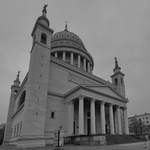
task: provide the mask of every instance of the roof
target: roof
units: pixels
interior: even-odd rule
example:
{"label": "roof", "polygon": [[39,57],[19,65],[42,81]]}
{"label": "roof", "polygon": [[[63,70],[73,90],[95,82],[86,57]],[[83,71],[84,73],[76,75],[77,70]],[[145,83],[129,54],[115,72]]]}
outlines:
{"label": "roof", "polygon": [[80,37],[74,33],[69,31],[65,29],[64,31],[56,32],[52,37],[52,42],[51,40],[52,44],[52,48],[57,47],[63,47],[61,46],[66,47],[73,47],[77,49],[80,49],[82,51],[87,52],[87,51]]}

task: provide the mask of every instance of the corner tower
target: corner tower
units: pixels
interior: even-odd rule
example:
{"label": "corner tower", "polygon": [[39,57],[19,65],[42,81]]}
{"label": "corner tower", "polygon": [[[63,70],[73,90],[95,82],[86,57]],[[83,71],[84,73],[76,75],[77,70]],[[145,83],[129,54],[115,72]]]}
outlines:
{"label": "corner tower", "polygon": [[26,90],[26,96],[24,108],[23,120],[21,136],[22,140],[21,145],[28,146],[36,146],[44,146],[45,144],[45,136],[44,132],[45,128],[46,108],[47,102],[48,82],[49,78],[50,60],[51,42],[51,38],[53,31],[49,26],[49,21],[47,18],[46,13],[47,15],[47,11],[46,9],[47,5],[45,5],[43,9],[42,14],[37,20],[33,29],[32,34],[33,39],[33,43],[30,55],[30,60]]}
{"label": "corner tower", "polygon": [[14,107],[17,93],[18,93],[20,87],[20,83],[19,76],[20,73],[19,70],[16,78],[14,81],[13,85],[11,87],[11,92],[9,104],[7,119],[7,122],[5,130],[4,140],[4,144],[7,144],[9,141],[12,135],[12,116],[14,112]]}
{"label": "corner tower", "polygon": [[111,77],[112,79],[112,83],[118,92],[124,97],[125,97],[125,90],[124,77],[124,73],[121,72],[121,68],[118,64],[117,58],[115,56],[115,68],[113,70],[114,73],[113,74]]}

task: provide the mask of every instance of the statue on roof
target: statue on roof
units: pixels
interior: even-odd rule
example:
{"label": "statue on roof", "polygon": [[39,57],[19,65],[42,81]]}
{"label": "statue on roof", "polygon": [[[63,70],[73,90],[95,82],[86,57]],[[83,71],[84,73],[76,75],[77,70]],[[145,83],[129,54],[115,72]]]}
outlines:
{"label": "statue on roof", "polygon": [[121,70],[121,68],[118,64],[118,62],[117,57],[113,58],[115,59],[115,66],[114,71],[117,70]]}
{"label": "statue on roof", "polygon": [[20,73],[22,71],[18,71],[17,76],[18,80],[19,79]]}
{"label": "statue on roof", "polygon": [[118,68],[118,62],[117,57],[113,58],[115,59],[115,68]]}
{"label": "statue on roof", "polygon": [[65,31],[68,31],[68,23],[69,22],[65,21]]}
{"label": "statue on roof", "polygon": [[46,9],[48,5],[49,4],[45,4],[42,11],[43,15],[46,15],[47,14],[47,10]]}

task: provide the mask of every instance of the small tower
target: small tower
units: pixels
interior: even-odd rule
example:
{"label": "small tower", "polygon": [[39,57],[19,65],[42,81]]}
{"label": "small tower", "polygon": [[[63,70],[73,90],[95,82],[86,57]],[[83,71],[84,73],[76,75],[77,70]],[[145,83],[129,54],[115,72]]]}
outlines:
{"label": "small tower", "polygon": [[[26,86],[26,95],[24,107],[22,130],[21,135],[22,133],[22,138],[28,138],[30,139],[31,137],[36,140],[32,140],[32,145],[37,145],[37,140],[34,138],[38,136],[40,140],[38,141],[38,145],[42,147],[45,142],[44,141],[45,132],[44,134],[45,127],[46,109],[47,103],[48,83],[49,79],[50,61],[51,42],[51,38],[53,31],[49,26],[49,21],[46,15],[47,11],[46,9],[47,5],[44,5],[43,9],[42,14],[37,20],[32,31],[33,43],[30,55],[30,61],[28,74]],[[31,144],[27,141],[24,141],[26,145]]]}
{"label": "small tower", "polygon": [[19,70],[16,78],[14,81],[14,83],[11,87],[11,93],[15,95],[16,95],[20,87],[20,82],[19,75],[20,77],[20,72]]}
{"label": "small tower", "polygon": [[11,87],[11,92],[9,105],[7,118],[7,122],[5,130],[4,143],[7,143],[11,137],[12,133],[11,126],[12,126],[12,122],[11,117],[14,111],[14,108],[16,96],[19,90],[20,86],[20,82],[19,77],[20,72],[19,70],[16,78],[14,81],[13,85]]}
{"label": "small tower", "polygon": [[50,28],[49,27],[50,24],[48,19],[46,15],[47,13],[46,7],[49,5],[44,5],[42,12],[42,15],[39,17],[38,18],[35,24],[31,35],[32,35],[33,39],[33,44],[31,52],[32,52],[33,48],[34,50],[36,46],[34,45],[38,43],[39,44],[41,44],[46,47],[50,49],[51,43],[51,36],[53,32],[54,31]]}
{"label": "small tower", "polygon": [[113,70],[114,73],[113,74],[111,77],[112,79],[112,83],[118,92],[124,97],[125,97],[125,90],[124,77],[124,73],[121,72],[121,67],[119,67],[118,62],[116,56],[115,59],[115,68]]}

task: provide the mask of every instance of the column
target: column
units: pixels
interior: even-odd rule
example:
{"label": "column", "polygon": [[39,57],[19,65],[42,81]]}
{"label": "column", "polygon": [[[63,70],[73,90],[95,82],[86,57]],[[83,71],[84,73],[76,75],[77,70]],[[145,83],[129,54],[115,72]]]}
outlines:
{"label": "column", "polygon": [[73,135],[73,131],[74,117],[74,102],[72,101],[68,103],[68,125],[69,123],[68,133],[69,135]]}
{"label": "column", "polygon": [[58,55],[57,52],[55,52],[55,56],[57,59]]}
{"label": "column", "polygon": [[71,65],[73,65],[74,57],[74,53],[72,51],[71,53]]}
{"label": "column", "polygon": [[125,134],[129,134],[128,119],[127,110],[127,108],[124,108],[124,117],[125,129]]}
{"label": "column", "polygon": [[91,121],[91,134],[95,134],[96,133],[95,122],[95,101],[96,100],[92,99],[90,105]]}
{"label": "column", "polygon": [[66,61],[66,53],[67,52],[63,51],[63,61]]}
{"label": "column", "polygon": [[113,105],[111,104],[109,104],[109,112],[110,126],[110,130],[111,134],[114,134],[114,122],[113,109]]}
{"label": "column", "polygon": [[105,126],[105,107],[104,102],[101,102],[100,106],[100,110],[101,114],[100,113],[101,117],[101,124],[102,134],[105,134],[106,133]]}
{"label": "column", "polygon": [[84,67],[83,65],[85,72],[86,70],[86,58],[84,58],[84,63],[83,61],[84,65],[83,63]]}
{"label": "column", "polygon": [[90,63],[88,61],[88,71],[90,74]]}
{"label": "column", "polygon": [[78,115],[79,121],[79,135],[83,135],[84,133],[84,98],[85,97],[81,96],[79,98],[79,117]]}
{"label": "column", "polygon": [[78,55],[78,68],[82,67],[81,66],[81,58],[79,53]]}
{"label": "column", "polygon": [[91,73],[92,71],[93,67],[92,69],[92,63],[90,66]]}
{"label": "column", "polygon": [[122,134],[121,123],[121,119],[120,108],[121,107],[117,106],[117,118],[118,130],[118,134]]}

